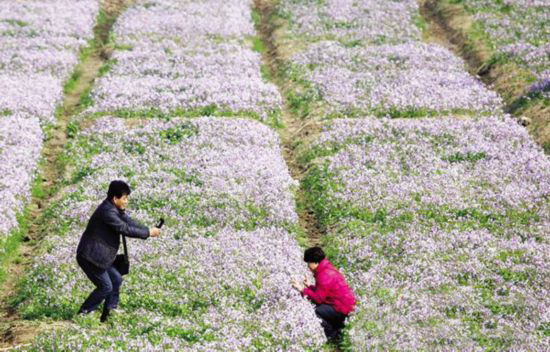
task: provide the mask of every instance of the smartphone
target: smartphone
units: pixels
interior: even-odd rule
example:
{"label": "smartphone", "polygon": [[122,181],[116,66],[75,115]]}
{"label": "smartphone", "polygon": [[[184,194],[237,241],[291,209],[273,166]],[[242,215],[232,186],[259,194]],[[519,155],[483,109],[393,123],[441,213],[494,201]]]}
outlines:
{"label": "smartphone", "polygon": [[162,218],[160,218],[159,223],[156,227],[160,229],[163,225],[164,223],[164,219]]}

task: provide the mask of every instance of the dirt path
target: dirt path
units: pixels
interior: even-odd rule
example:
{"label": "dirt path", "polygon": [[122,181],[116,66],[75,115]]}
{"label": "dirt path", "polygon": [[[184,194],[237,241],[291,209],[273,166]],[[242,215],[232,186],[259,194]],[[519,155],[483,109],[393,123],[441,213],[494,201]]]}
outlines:
{"label": "dirt path", "polygon": [[44,230],[49,220],[43,213],[50,203],[54,201],[59,192],[65,169],[64,165],[58,158],[62,153],[67,142],[67,126],[71,117],[81,111],[81,98],[88,93],[103,64],[107,61],[111,51],[108,41],[110,31],[116,19],[123,9],[129,4],[130,0],[102,0],[101,5],[104,16],[99,16],[99,20],[94,29],[94,39],[90,47],[85,49],[82,56],[83,60],[78,64],[73,73],[74,82],[66,89],[61,109],[56,115],[56,125],[48,132],[41,154],[41,164],[38,175],[41,192],[40,196],[33,196],[30,204],[27,219],[28,229],[15,254],[7,265],[7,275],[0,288],[0,351],[27,344],[39,333],[44,330],[71,324],[68,322],[36,322],[22,319],[9,303],[10,298],[15,294],[17,282],[31,265],[34,254],[39,251],[41,239],[47,234]]}
{"label": "dirt path", "polygon": [[[289,90],[288,83],[279,75],[280,67],[283,63],[282,57],[274,39],[275,25],[271,20],[273,12],[276,6],[276,0],[254,0],[254,9],[260,16],[260,22],[256,25],[259,36],[266,49],[262,55],[262,63],[268,67],[272,80],[278,87],[283,99],[282,118],[284,126],[279,132],[282,144],[283,156],[292,177],[300,183],[306,172],[306,166],[301,164],[298,160],[298,147],[303,143],[318,134],[320,130],[319,122],[312,118],[303,119],[291,113],[288,107],[288,103],[285,98]],[[304,191],[300,188],[296,193],[297,211],[299,218],[299,225],[304,231],[309,246],[319,245],[323,234],[313,213],[304,200]]]}

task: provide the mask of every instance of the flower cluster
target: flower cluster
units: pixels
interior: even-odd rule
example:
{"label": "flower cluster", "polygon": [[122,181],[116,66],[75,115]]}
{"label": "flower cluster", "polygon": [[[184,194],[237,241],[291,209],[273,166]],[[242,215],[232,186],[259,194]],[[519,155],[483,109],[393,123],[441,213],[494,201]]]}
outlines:
{"label": "flower cluster", "polygon": [[115,62],[111,71],[99,80],[91,95],[96,103],[90,111],[97,112],[114,111],[127,109],[138,110],[159,109],[164,112],[178,111],[183,115],[198,111],[204,115],[204,109],[209,108],[213,112],[244,114],[266,120],[270,114],[275,114],[280,110],[281,98],[275,86],[263,80],[260,73],[260,54],[252,50],[252,44],[255,40],[249,1],[240,1],[229,3],[217,0],[199,2],[139,1],[121,16],[116,25],[115,34],[117,49],[112,57]]}
{"label": "flower cluster", "polygon": [[482,83],[466,72],[462,60],[444,48],[430,44],[411,42],[402,44],[347,48],[338,42],[330,41],[322,41],[295,55],[292,59],[293,63],[308,68],[304,77],[314,84],[323,100],[329,106],[324,112],[328,114],[349,114],[353,111],[387,113],[394,111],[415,113],[421,110],[432,112],[445,112],[465,110],[474,111],[494,111],[499,105],[500,101],[497,95],[484,87]]}
{"label": "flower cluster", "polygon": [[92,35],[92,27],[99,9],[98,1],[86,0],[53,0],[49,1],[0,1],[0,100],[0,158],[1,162],[0,189],[0,249],[6,234],[17,226],[16,215],[22,211],[30,196],[30,186],[40,153],[43,137],[41,127],[54,121],[55,108],[61,102],[63,94],[62,86],[78,59],[78,50]]}
{"label": "flower cluster", "polygon": [[53,0],[51,1],[34,1],[16,2],[4,1],[0,3],[0,45],[2,49],[0,56],[0,89],[2,93],[0,100],[0,111],[5,110],[14,113],[23,113],[40,118],[42,124],[53,122],[54,107],[62,101],[62,85],[77,62],[79,48],[86,44],[86,40],[93,36],[92,30],[99,8],[98,2],[90,0]]}
{"label": "flower cluster", "polygon": [[[293,351],[320,347],[325,341],[323,332],[311,306],[289,287],[291,277],[303,277],[305,269],[293,230],[297,222],[292,192],[295,185],[281,156],[278,137],[269,127],[253,120],[208,118],[160,120],[150,119],[139,122],[108,117],[96,120],[95,124],[75,137],[67,151],[67,157],[73,160],[68,182],[72,183],[59,203],[52,207],[55,226],[45,245],[48,251],[37,259],[23,286],[29,299],[20,305],[21,315],[34,318],[42,316],[71,317],[92,287],[83,273],[75,268],[74,251],[90,215],[105,196],[105,190],[112,179],[123,178],[133,187],[129,208],[133,218],[151,226],[162,215],[167,221],[161,237],[145,241],[129,240],[128,244],[133,270],[124,284],[121,306],[125,314],[114,318],[113,332],[103,330],[88,317],[78,319],[76,328],[42,336],[34,346],[53,346],[57,349],[77,348],[86,350],[109,349],[115,340],[130,349],[214,350],[228,347],[233,350],[286,348]],[[84,340],[91,328],[94,337]]]}
{"label": "flower cluster", "polygon": [[3,255],[5,235],[17,226],[17,214],[21,211],[28,200],[30,194],[29,189],[42,145],[42,133],[38,119],[24,116],[15,115],[11,116],[0,116],[0,197],[1,201],[0,206],[0,258]]}
{"label": "flower cluster", "polygon": [[481,24],[484,30],[495,45],[497,50],[518,62],[536,76],[538,80],[550,79],[550,45],[548,41],[550,34],[550,27],[547,22],[550,17],[550,7],[548,1],[506,1],[500,2],[481,0],[468,0],[463,3],[471,13],[476,21]]}
{"label": "flower cluster", "polygon": [[508,118],[489,117],[478,119],[372,119],[334,120],[326,126],[319,139],[311,145],[305,156],[310,160],[320,157],[304,182],[310,200],[322,224],[328,228],[326,242],[340,266],[349,268],[347,275],[359,297],[358,309],[351,319],[348,340],[353,350],[378,349],[414,350],[433,349],[474,350],[479,348],[542,350],[548,325],[550,243],[547,230],[550,225],[550,161],[522,128]]}
{"label": "flower cluster", "polygon": [[400,43],[415,40],[420,40],[420,30],[414,26],[403,26],[404,22],[408,24],[413,16],[418,15],[418,3],[412,0],[396,1],[388,1],[364,0],[360,1],[346,0],[329,0],[323,1],[313,0],[303,1],[283,0],[278,11],[280,16],[289,20],[290,24],[290,31],[296,36],[305,36],[308,41],[333,38],[345,42],[362,41],[366,43]]}
{"label": "flower cluster", "polygon": [[[318,11],[309,11],[307,15],[305,7],[290,1],[283,1],[281,17],[290,19],[290,34],[277,36],[283,45],[286,36],[296,43],[293,47],[304,48],[290,56],[287,72],[288,77],[297,82],[296,93],[290,97],[292,107],[302,105],[302,112],[330,118],[339,117],[352,117],[368,115],[399,117],[411,117],[445,115],[453,113],[471,114],[496,112],[500,107],[500,100],[496,93],[490,91],[475,77],[468,74],[463,61],[444,48],[434,44],[422,43],[419,28],[420,15],[416,1],[392,1],[388,2],[372,1],[323,1],[311,6]],[[316,42],[312,44],[308,34],[315,29],[319,35]],[[326,32],[317,29],[320,23],[341,24],[327,27]]]}

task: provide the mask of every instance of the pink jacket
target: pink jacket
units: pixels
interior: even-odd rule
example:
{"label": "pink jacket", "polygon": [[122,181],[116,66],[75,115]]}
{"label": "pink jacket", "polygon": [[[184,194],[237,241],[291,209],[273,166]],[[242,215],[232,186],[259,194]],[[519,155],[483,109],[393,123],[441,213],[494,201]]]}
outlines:
{"label": "pink jacket", "polygon": [[336,311],[347,315],[353,310],[355,303],[355,299],[352,290],[350,289],[341,273],[325,258],[319,264],[314,274],[316,284],[312,286],[305,288],[302,294],[312,301],[317,304],[330,304]]}

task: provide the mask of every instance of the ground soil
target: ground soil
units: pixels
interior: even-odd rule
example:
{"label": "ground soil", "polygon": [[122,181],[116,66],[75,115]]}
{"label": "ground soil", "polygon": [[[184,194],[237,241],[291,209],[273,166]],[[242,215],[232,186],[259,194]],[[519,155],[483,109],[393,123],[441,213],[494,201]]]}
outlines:
{"label": "ground soil", "polygon": [[73,88],[65,93],[61,111],[57,114],[55,126],[49,131],[42,150],[38,176],[44,194],[40,196],[33,196],[30,204],[27,218],[28,230],[13,257],[7,265],[6,272],[6,278],[0,287],[0,351],[23,346],[29,343],[43,330],[73,325],[69,322],[43,322],[26,320],[19,316],[17,311],[9,304],[9,299],[15,295],[17,282],[24,274],[31,264],[32,257],[40,250],[41,239],[46,235],[43,230],[47,224],[48,219],[42,216],[43,211],[58,197],[60,185],[65,170],[58,160],[59,155],[63,152],[67,139],[66,129],[70,118],[80,110],[80,98],[92,85],[99,72],[100,67],[105,63],[109,56],[108,37],[113,24],[120,12],[129,4],[129,0],[102,0],[101,4],[106,20],[94,28],[95,38],[95,47],[75,69],[80,73]]}

